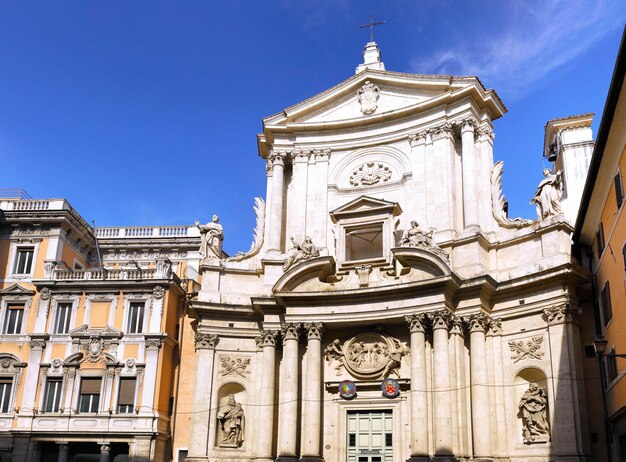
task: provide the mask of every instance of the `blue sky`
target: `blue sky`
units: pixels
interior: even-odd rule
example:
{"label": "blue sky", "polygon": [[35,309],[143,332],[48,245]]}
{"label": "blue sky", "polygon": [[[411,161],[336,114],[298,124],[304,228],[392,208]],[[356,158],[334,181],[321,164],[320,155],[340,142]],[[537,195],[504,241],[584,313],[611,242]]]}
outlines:
{"label": "blue sky", "polygon": [[496,123],[495,159],[505,161],[504,187],[512,215],[534,218],[535,211],[528,203],[541,177],[543,128],[548,119],[595,111],[594,137],[601,117],[626,14],[623,3],[617,0],[469,1],[424,0],[370,1],[112,1],[1,1],[0,10],[0,187],[23,187],[34,197],[66,197],[86,219],[100,225],[188,224],[219,214],[225,229],[225,250],[230,253],[249,248],[254,224],[253,197],[265,195],[265,164],[257,155],[255,135],[261,130],[261,119],[313,95],[353,75],[369,34],[357,26],[368,22],[370,13],[387,22],[375,31],[387,69],[402,72],[478,75],[487,87],[496,89],[510,111]]}

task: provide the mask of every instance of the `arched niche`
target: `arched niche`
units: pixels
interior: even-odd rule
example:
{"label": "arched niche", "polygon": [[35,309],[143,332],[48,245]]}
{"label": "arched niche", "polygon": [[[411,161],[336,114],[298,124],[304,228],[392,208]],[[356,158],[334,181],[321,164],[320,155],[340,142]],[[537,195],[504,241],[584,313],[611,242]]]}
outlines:
{"label": "arched niche", "polygon": [[220,448],[228,448],[235,449],[244,447],[248,435],[246,431],[246,419],[248,411],[247,405],[247,392],[244,386],[236,382],[231,382],[221,386],[218,392],[217,413],[217,423],[216,446]]}
{"label": "arched niche", "polygon": [[[550,395],[546,374],[540,369],[535,367],[528,367],[518,371],[513,380],[513,395],[516,412],[515,419],[516,438],[519,444],[545,444],[550,441],[551,427],[550,408],[552,399]],[[545,431],[540,431],[542,426],[541,416],[539,415],[541,407],[539,403],[543,398],[545,401],[545,408],[543,411],[546,427]],[[525,406],[521,406],[522,401],[529,403]],[[535,413],[527,411],[529,409],[536,411]]]}

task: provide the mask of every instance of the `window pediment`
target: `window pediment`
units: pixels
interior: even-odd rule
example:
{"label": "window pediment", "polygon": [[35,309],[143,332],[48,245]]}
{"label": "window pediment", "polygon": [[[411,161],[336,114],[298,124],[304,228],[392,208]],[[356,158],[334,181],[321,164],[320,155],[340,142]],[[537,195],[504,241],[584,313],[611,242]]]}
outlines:
{"label": "window pediment", "polygon": [[344,219],[364,217],[372,215],[385,214],[396,216],[403,212],[398,203],[388,201],[367,196],[361,196],[353,200],[330,212],[330,216],[334,223]]}

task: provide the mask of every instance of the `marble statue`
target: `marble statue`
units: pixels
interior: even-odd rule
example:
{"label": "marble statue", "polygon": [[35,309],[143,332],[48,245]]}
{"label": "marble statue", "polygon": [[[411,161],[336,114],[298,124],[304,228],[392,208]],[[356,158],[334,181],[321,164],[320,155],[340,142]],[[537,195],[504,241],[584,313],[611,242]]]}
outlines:
{"label": "marble statue", "polygon": [[335,360],[337,363],[334,369],[337,371],[337,375],[340,375],[341,371],[344,367],[343,358],[343,347],[339,339],[336,339],[328,345],[325,350],[325,357],[328,362]]}
{"label": "marble statue", "polygon": [[319,250],[313,243],[311,238],[308,235],[300,245],[295,241],[294,237],[289,238],[292,244],[292,248],[290,249],[288,257],[283,266],[283,270],[285,271],[299,263],[319,256],[320,255]]}
{"label": "marble statue", "polygon": [[522,419],[522,431],[524,442],[528,444],[537,440],[546,441],[549,437],[549,428],[547,410],[548,401],[545,391],[535,383],[531,383],[528,389],[523,395],[519,404],[519,414]]}
{"label": "marble statue", "polygon": [[400,241],[400,246],[417,247],[432,247],[432,236],[435,228],[430,228],[428,232],[424,232],[419,226],[418,221],[411,221],[409,229],[405,231]]}
{"label": "marble statue", "polygon": [[233,394],[228,396],[228,402],[218,410],[217,418],[221,425],[222,433],[220,444],[223,447],[240,447],[244,440],[245,422],[244,412],[241,405],[242,404],[236,402]]}
{"label": "marble statue", "polygon": [[222,244],[224,236],[222,227],[219,223],[219,218],[217,215],[213,215],[212,222],[205,225],[202,225],[196,220],[195,224],[200,231],[201,235],[200,255],[202,260],[213,258],[221,259],[222,253]]}
{"label": "marble statue", "polygon": [[562,171],[559,171],[554,174],[553,175],[549,169],[544,169],[544,178],[537,187],[536,194],[530,202],[531,204],[536,203],[538,219],[541,220],[562,213],[561,204],[560,205],[561,197]]}

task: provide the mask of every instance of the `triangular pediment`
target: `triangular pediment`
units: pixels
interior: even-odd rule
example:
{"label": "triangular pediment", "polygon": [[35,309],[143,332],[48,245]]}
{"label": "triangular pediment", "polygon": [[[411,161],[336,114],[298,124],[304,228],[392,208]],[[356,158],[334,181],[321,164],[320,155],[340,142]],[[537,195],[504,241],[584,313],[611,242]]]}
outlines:
{"label": "triangular pediment", "polygon": [[0,295],[26,295],[31,296],[35,294],[35,291],[27,289],[16,283],[15,283],[10,286],[4,289],[0,290]]}
{"label": "triangular pediment", "polygon": [[335,222],[343,218],[384,213],[388,213],[396,216],[403,212],[398,203],[388,201],[367,196],[361,196],[341,206],[330,212],[331,217]]}
{"label": "triangular pediment", "polygon": [[[367,70],[347,79],[335,86],[302,102],[286,108],[282,112],[264,119],[264,125],[268,128],[274,126],[285,126],[291,124],[313,125],[335,123],[345,123],[352,120],[387,118],[395,113],[402,114],[407,112],[425,110],[438,105],[449,104],[456,99],[461,99],[471,95],[482,106],[487,106],[493,120],[502,115],[506,109],[494,91],[485,89],[477,77],[473,76],[457,77],[442,75],[409,74],[387,71]],[[357,93],[368,83],[377,87],[378,97],[375,110],[364,115]]]}

